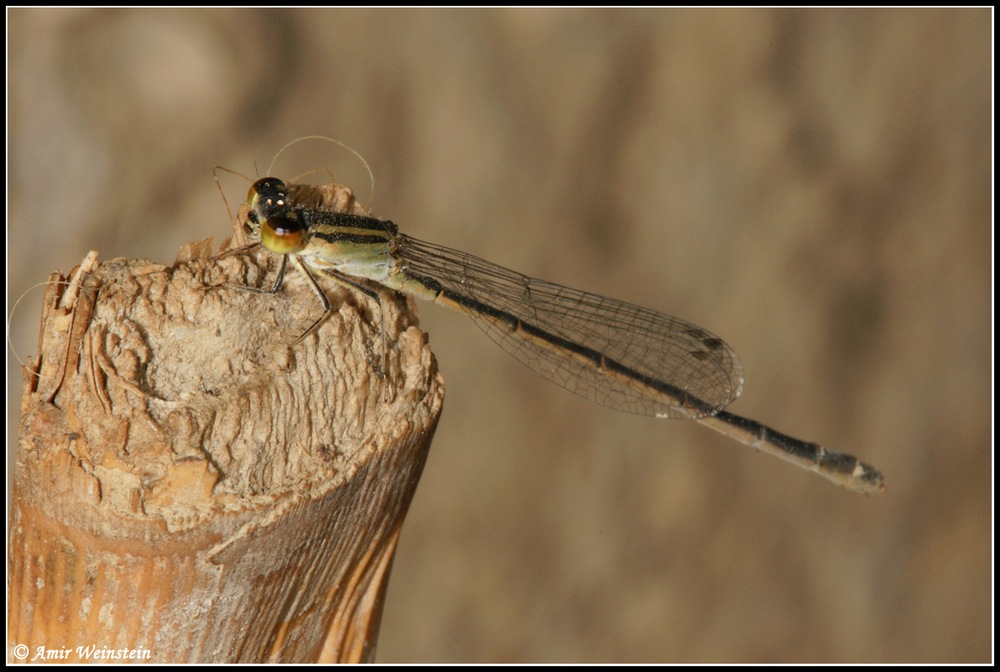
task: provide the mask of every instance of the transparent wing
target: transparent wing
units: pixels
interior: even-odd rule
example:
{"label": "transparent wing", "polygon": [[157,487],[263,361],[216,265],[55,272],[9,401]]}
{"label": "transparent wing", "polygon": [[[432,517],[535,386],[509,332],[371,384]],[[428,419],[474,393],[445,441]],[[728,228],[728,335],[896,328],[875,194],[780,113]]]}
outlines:
{"label": "transparent wing", "polygon": [[733,401],[742,391],[743,373],[736,354],[723,340],[696,325],[628,303],[525,276],[472,255],[397,234],[391,251],[405,277],[439,293],[438,302],[467,313],[496,343],[534,371],[570,391],[595,402],[621,411],[650,416],[693,418],[713,415]]}

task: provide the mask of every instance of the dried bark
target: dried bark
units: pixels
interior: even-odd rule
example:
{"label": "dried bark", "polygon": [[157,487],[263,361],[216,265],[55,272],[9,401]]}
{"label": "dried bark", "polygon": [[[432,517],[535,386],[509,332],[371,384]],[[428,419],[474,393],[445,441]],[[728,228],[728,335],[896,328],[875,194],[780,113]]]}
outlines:
{"label": "dried bark", "polygon": [[130,651],[153,662],[355,661],[372,660],[390,565],[401,526],[423,466],[442,404],[443,383],[407,300],[383,290],[380,306],[359,293],[333,288],[329,294],[336,310],[315,334],[294,342],[323,310],[305,283],[291,271],[275,296],[243,291],[237,285],[271,286],[275,259],[263,249],[211,258],[209,241],[188,246],[173,267],[122,258],[97,265],[94,255],[67,278],[54,274],[47,289],[37,357],[26,365],[11,515],[8,641],[29,646],[29,660],[42,647],[69,662],[118,658]]}

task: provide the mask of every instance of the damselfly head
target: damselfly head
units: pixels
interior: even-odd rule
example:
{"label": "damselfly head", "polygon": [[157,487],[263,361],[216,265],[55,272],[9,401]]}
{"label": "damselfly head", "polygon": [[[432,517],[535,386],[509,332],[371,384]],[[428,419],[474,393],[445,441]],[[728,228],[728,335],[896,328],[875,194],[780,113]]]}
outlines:
{"label": "damselfly head", "polygon": [[247,222],[244,227],[247,234],[253,237],[259,237],[262,244],[271,251],[280,254],[289,254],[298,251],[304,244],[307,238],[306,233],[308,227],[297,210],[292,207],[288,199],[285,184],[277,178],[267,177],[255,181],[248,191],[247,202]]}
{"label": "damselfly head", "polygon": [[290,208],[287,196],[287,191],[284,182],[275,177],[265,177],[254,182],[248,190],[247,204],[251,212],[261,213],[266,218],[276,214],[281,215]]}

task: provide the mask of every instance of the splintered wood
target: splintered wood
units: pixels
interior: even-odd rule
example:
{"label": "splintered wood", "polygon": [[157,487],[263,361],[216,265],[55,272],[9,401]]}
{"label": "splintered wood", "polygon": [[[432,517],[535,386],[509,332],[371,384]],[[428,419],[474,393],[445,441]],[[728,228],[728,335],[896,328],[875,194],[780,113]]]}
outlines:
{"label": "splintered wood", "polygon": [[[315,334],[292,346],[323,309],[303,280],[290,272],[281,291],[273,297],[241,290],[239,284],[271,288],[276,259],[262,249],[210,259],[208,241],[190,245],[172,267],[122,258],[98,265],[93,257],[67,278],[54,274],[47,288],[38,355],[25,368],[10,525],[8,662],[320,662],[372,660],[393,551],[426,457],[442,404],[443,382],[407,301],[383,290],[380,308],[363,295],[333,288],[329,295],[336,310]],[[331,190],[344,209],[357,208],[342,188]]]}

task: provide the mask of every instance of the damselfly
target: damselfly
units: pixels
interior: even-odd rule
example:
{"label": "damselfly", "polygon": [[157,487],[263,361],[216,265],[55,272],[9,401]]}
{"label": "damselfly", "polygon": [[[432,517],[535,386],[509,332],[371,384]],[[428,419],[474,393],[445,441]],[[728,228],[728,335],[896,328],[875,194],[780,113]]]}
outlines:
{"label": "damselfly", "polygon": [[323,303],[325,313],[306,333],[312,332],[332,309],[328,298],[317,280],[317,275],[362,291],[378,303],[378,293],[365,283],[370,282],[452,308],[470,316],[496,343],[539,374],[574,393],[617,410],[656,417],[692,419],[741,442],[815,472],[841,486],[865,493],[885,490],[881,472],[856,458],[784,435],[760,423],[722,410],[742,392],[743,372],[736,354],[722,339],[693,324],[628,303],[525,276],[472,255],[405,236],[391,221],[297,205],[289,187],[275,177],[256,180],[248,191],[246,231],[250,239],[283,256],[271,293],[280,289],[289,258],[296,265]]}

